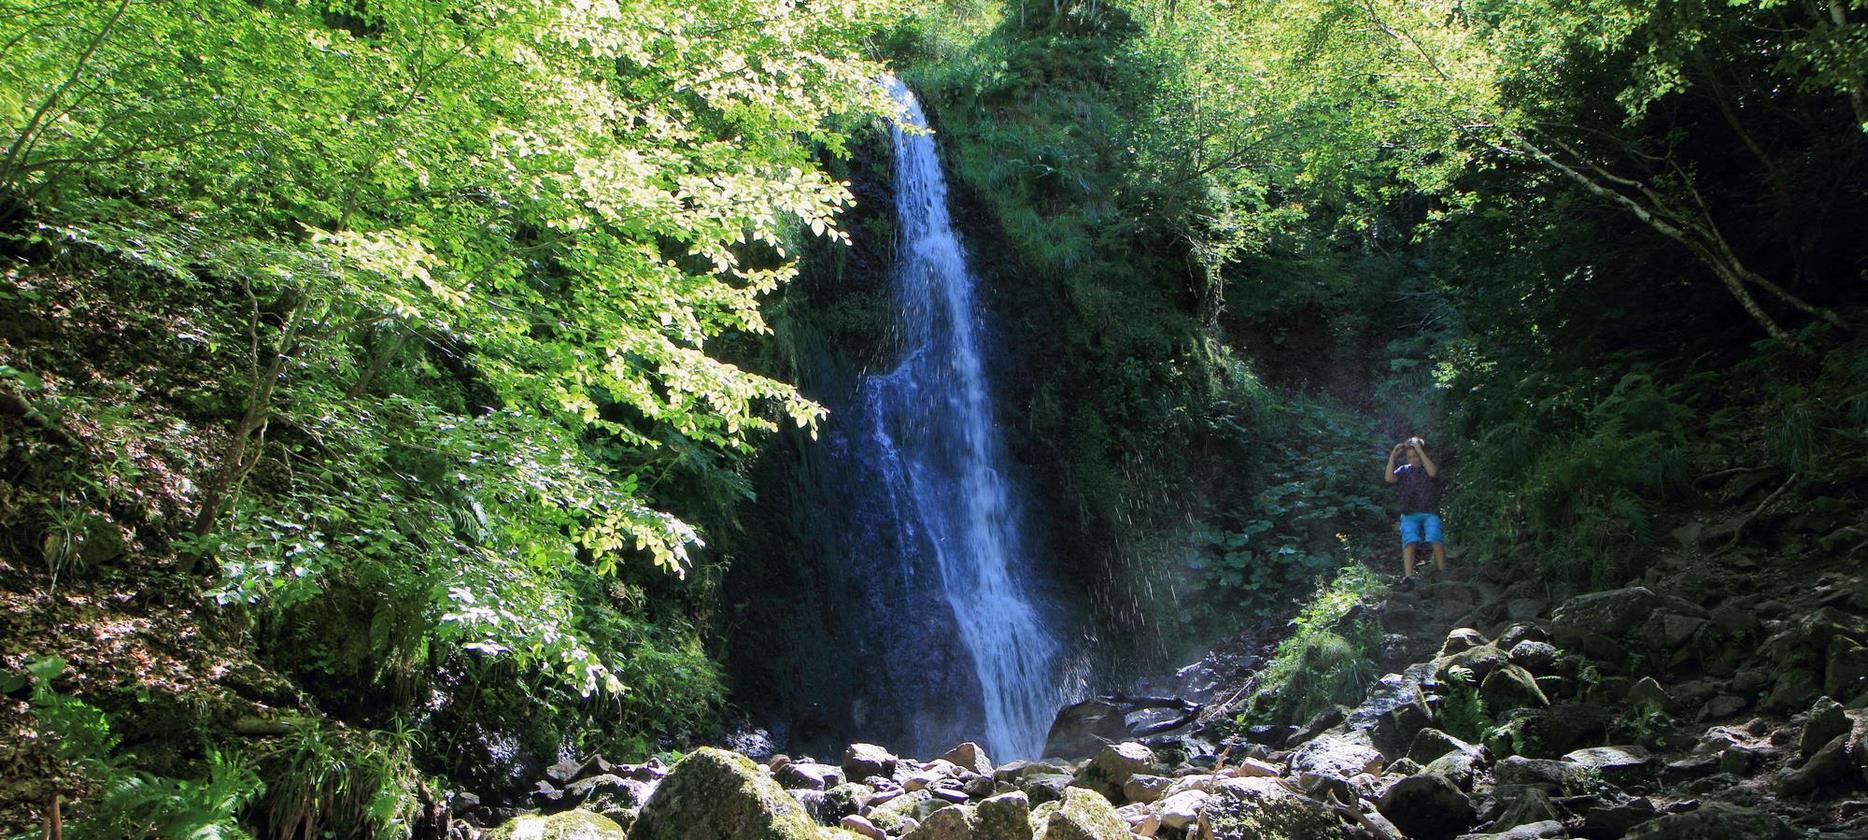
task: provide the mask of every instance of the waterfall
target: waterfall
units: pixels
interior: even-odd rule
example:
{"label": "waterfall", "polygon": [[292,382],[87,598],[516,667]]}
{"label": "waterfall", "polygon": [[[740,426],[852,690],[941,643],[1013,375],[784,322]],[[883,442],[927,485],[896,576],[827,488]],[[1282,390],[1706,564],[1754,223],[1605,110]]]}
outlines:
{"label": "waterfall", "polygon": [[939,586],[977,682],[981,736],[993,757],[1038,757],[1057,702],[1056,669],[1059,647],[1033,602],[1023,565],[1029,562],[1018,514],[1005,474],[1006,448],[996,428],[980,338],[983,327],[974,297],[975,280],[950,219],[944,175],[921,106],[905,86],[891,78],[890,91],[904,109],[903,123],[893,129],[898,256],[892,289],[903,333],[903,356],[893,371],[864,378],[858,385],[858,406],[868,424],[867,454],[877,459],[878,492],[896,530],[892,542],[903,548],[899,573],[913,576],[918,550],[932,555]]}

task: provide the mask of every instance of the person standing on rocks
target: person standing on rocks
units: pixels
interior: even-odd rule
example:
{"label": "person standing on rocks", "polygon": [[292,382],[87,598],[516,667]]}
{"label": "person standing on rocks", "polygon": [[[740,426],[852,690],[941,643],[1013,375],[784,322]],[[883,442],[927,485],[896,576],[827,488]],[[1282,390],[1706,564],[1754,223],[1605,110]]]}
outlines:
{"label": "person standing on rocks", "polygon": [[[1442,523],[1438,514],[1439,500],[1438,469],[1425,451],[1425,441],[1417,435],[1395,445],[1391,450],[1384,473],[1385,483],[1398,486],[1401,513],[1399,522],[1403,554],[1403,586],[1412,585],[1417,545],[1424,542],[1432,547],[1436,571],[1445,572],[1446,563]],[[1397,466],[1397,461],[1404,458],[1406,462]]]}

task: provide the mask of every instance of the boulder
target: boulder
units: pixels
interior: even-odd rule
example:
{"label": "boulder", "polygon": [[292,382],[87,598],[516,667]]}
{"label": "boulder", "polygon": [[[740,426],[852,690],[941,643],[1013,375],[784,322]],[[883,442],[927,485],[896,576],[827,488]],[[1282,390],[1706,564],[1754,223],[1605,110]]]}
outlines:
{"label": "boulder", "polygon": [[1645,587],[1637,586],[1582,595],[1567,601],[1553,612],[1551,622],[1552,641],[1558,646],[1583,652],[1602,659],[1619,660],[1627,654],[1622,638],[1651,616],[1664,603],[1660,597]]}
{"label": "boulder", "polygon": [[1596,773],[1605,781],[1621,787],[1648,777],[1654,770],[1654,763],[1647,749],[1637,745],[1622,745],[1587,748],[1570,752],[1564,755],[1564,760],[1575,763]]}
{"label": "boulder", "polygon": [[1210,792],[1196,790],[1188,790],[1162,800],[1154,810],[1160,815],[1161,824],[1169,829],[1181,830],[1197,821],[1199,814],[1207,800],[1211,798]]}
{"label": "boulder", "polygon": [[826,790],[849,781],[841,768],[821,763],[792,761],[775,770],[772,776],[786,788],[798,788],[816,790]]}
{"label": "boulder", "polygon": [[1475,749],[1474,745],[1469,744],[1440,730],[1428,728],[1417,733],[1410,745],[1407,757],[1424,766],[1452,751],[1468,752]]}
{"label": "boulder", "polygon": [[970,772],[984,776],[993,776],[994,769],[985,751],[978,743],[968,741],[960,744],[942,756],[942,759]]}
{"label": "boulder", "polygon": [[887,840],[887,833],[862,816],[851,815],[843,818],[839,824],[843,829],[871,840]]}
{"label": "boulder", "polygon": [[1510,756],[1497,763],[1494,768],[1494,776],[1499,784],[1535,785],[1551,790],[1567,793],[1580,793],[1590,785],[1591,775],[1587,768],[1573,762]]}
{"label": "boulder", "polygon": [[1145,774],[1137,774],[1132,776],[1122,785],[1122,794],[1126,801],[1134,803],[1150,803],[1161,799],[1167,790],[1174,782],[1174,778]]}
{"label": "boulder", "polygon": [[1326,735],[1309,741],[1294,751],[1289,760],[1289,769],[1293,775],[1309,775],[1327,779],[1344,780],[1365,773],[1378,773],[1384,762],[1383,756],[1372,744],[1369,734],[1360,730],[1348,733]]}
{"label": "boulder", "polygon": [[1509,658],[1507,654],[1494,645],[1484,645],[1432,660],[1432,671],[1436,682],[1444,683],[1450,680],[1455,669],[1461,669],[1470,674],[1475,683],[1482,680],[1496,668],[1509,663]]}
{"label": "boulder", "polygon": [[1345,719],[1349,729],[1368,731],[1373,745],[1388,759],[1397,758],[1404,754],[1414,734],[1432,722],[1432,712],[1419,681],[1421,675],[1392,673],[1382,677],[1370,690],[1362,704],[1348,713]]}
{"label": "boulder", "polygon": [[1475,814],[1464,793],[1452,782],[1442,776],[1422,773],[1405,778],[1389,787],[1376,804],[1378,811],[1409,837],[1419,840],[1448,840],[1464,832],[1473,825]]}
{"label": "boulder", "polygon": [[612,808],[635,808],[644,805],[654,788],[652,784],[608,774],[585,777],[571,783],[565,787],[565,799],[580,802],[589,810],[600,812]]}
{"label": "boulder", "polygon": [[1766,812],[1721,802],[1710,802],[1693,811],[1662,816],[1636,826],[1625,835],[1625,840],[1790,840],[1798,835],[1784,821]]}
{"label": "boulder", "polygon": [[1458,750],[1447,753],[1427,764],[1418,775],[1436,775],[1447,779],[1463,790],[1470,790],[1477,774],[1481,751],[1476,749]]}
{"label": "boulder", "polygon": [[1074,787],[1067,790],[1059,806],[1044,817],[1043,822],[1034,835],[1034,840],[1131,840],[1128,825],[1105,798],[1089,790]]}
{"label": "boulder", "polygon": [[1827,652],[1823,690],[1831,698],[1844,699],[1856,697],[1868,688],[1868,648],[1847,637],[1837,636],[1830,641]]}
{"label": "boulder", "polygon": [[1643,676],[1630,687],[1624,701],[1632,708],[1637,709],[1646,708],[1664,710],[1674,707],[1674,699],[1664,687],[1651,676]]}
{"label": "boulder", "polygon": [[702,836],[725,840],[810,840],[816,836],[816,826],[801,804],[772,780],[759,773],[756,765],[741,755],[714,748],[701,748],[682,759],[659,785],[655,796],[642,808],[629,836],[635,840],[674,840]]}
{"label": "boulder", "polygon": [[1079,759],[1094,755],[1106,744],[1128,740],[1131,734],[1126,722],[1126,713],[1122,707],[1102,700],[1089,700],[1066,707],[1058,712],[1047,737],[1043,755],[1069,759]]}
{"label": "boulder", "polygon": [[1197,837],[1201,840],[1329,840],[1346,837],[1347,833],[1333,811],[1322,803],[1291,791],[1277,780],[1265,778],[1243,778],[1220,781],[1200,814]]}
{"label": "boulder", "polygon": [[1517,826],[1504,831],[1480,834],[1461,835],[1457,840],[1547,840],[1551,838],[1564,838],[1569,836],[1567,829],[1563,823],[1555,820],[1547,820]]}
{"label": "boulder", "polygon": [[1820,787],[1849,778],[1859,781],[1861,772],[1850,755],[1861,749],[1855,742],[1861,734],[1858,729],[1834,737],[1807,758],[1801,766],[1780,780],[1778,790],[1784,796],[1800,796],[1811,792]]}
{"label": "boulder", "polygon": [[951,806],[947,803],[937,799],[925,789],[901,794],[872,808],[865,816],[872,823],[889,834],[899,835],[911,830],[909,823],[917,824],[936,810]]}
{"label": "boulder", "polygon": [[1591,837],[1621,837],[1635,826],[1661,816],[1659,809],[1647,797],[1638,797],[1612,805],[1595,805],[1584,810],[1582,828],[1585,835]]}
{"label": "boulder", "polygon": [[1554,670],[1559,657],[1557,649],[1547,642],[1524,639],[1509,649],[1508,657],[1511,663],[1537,675],[1551,674]]}
{"label": "boulder", "polygon": [[586,810],[571,810],[549,815],[521,815],[481,836],[486,840],[626,840],[630,836],[621,825],[610,819]]}
{"label": "boulder", "polygon": [[904,840],[974,840],[977,820],[974,807],[958,805],[933,812],[916,827],[904,835]]}
{"label": "boulder", "polygon": [[844,783],[824,792],[819,808],[812,811],[814,817],[822,824],[836,825],[847,815],[859,813],[875,792],[873,788],[863,784],[853,783]]}
{"label": "boulder", "polygon": [[1496,832],[1520,826],[1562,819],[1551,799],[1542,789],[1535,787],[1506,787],[1493,789],[1492,794],[1504,805],[1490,827]]}
{"label": "boulder", "polygon": [[894,775],[899,759],[887,750],[877,745],[862,743],[854,743],[847,748],[841,763],[841,768],[848,779],[862,779],[872,776],[890,777]]}
{"label": "boulder", "polygon": [[1033,805],[1061,800],[1066,789],[1070,788],[1075,782],[1074,777],[1066,775],[1044,774],[1024,777],[1017,782],[1018,789],[1025,793]]}
{"label": "boulder", "polygon": [[1520,621],[1509,626],[1499,634],[1496,644],[1501,649],[1510,651],[1523,641],[1549,642],[1549,635],[1542,628],[1533,623]]}
{"label": "boulder", "polygon": [[1447,635],[1439,652],[1441,656],[1447,656],[1477,647],[1488,644],[1488,640],[1478,630],[1463,627],[1451,630]]}
{"label": "boulder", "polygon": [[1495,714],[1517,708],[1544,708],[1551,704],[1537,684],[1535,676],[1529,671],[1517,665],[1508,663],[1495,669],[1482,680],[1480,693],[1490,710]]}
{"label": "boulder", "polygon": [[1014,791],[986,798],[976,806],[977,819],[974,840],[1031,840],[1033,830],[1030,819],[1031,803],[1025,793]]}
{"label": "boulder", "polygon": [[1139,743],[1126,742],[1107,745],[1100,750],[1087,768],[1087,772],[1101,779],[1119,786],[1131,776],[1138,773],[1150,773],[1157,769],[1157,758],[1151,749]]}
{"label": "boulder", "polygon": [[1850,720],[1841,704],[1828,697],[1817,698],[1808,713],[1806,722],[1799,736],[1799,747],[1803,755],[1811,755],[1835,737],[1848,731],[1851,727]]}
{"label": "boulder", "polygon": [[1118,813],[1128,825],[1131,834],[1142,837],[1153,837],[1158,833],[1162,825],[1160,816],[1149,806],[1138,803],[1132,803],[1117,809]]}

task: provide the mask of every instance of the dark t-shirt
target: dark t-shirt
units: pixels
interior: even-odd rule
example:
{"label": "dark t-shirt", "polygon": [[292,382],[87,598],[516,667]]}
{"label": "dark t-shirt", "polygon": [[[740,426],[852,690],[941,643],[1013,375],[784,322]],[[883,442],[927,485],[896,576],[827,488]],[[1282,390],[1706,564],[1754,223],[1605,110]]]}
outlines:
{"label": "dark t-shirt", "polygon": [[1399,500],[1402,513],[1438,513],[1439,505],[1439,488],[1436,479],[1428,475],[1424,469],[1410,464],[1403,464],[1394,471],[1398,481]]}

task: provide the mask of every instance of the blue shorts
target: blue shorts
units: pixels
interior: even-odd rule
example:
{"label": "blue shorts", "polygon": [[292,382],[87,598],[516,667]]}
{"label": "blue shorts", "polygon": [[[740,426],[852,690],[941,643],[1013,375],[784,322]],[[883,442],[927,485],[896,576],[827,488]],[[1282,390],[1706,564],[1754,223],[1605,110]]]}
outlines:
{"label": "blue shorts", "polygon": [[1437,544],[1443,543],[1443,531],[1440,516],[1432,513],[1412,513],[1400,515],[1401,540],[1403,547],[1422,542]]}

